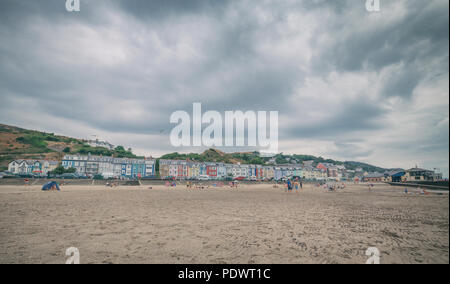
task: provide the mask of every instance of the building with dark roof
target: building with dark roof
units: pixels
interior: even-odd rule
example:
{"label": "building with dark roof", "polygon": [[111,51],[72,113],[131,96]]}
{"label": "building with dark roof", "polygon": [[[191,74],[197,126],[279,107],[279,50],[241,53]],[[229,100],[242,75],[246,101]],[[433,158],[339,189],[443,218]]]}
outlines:
{"label": "building with dark roof", "polygon": [[410,169],[406,171],[405,179],[403,180],[412,182],[413,181],[436,181],[440,179],[442,179],[442,174],[436,173],[432,170],[423,169],[421,168],[416,167]]}

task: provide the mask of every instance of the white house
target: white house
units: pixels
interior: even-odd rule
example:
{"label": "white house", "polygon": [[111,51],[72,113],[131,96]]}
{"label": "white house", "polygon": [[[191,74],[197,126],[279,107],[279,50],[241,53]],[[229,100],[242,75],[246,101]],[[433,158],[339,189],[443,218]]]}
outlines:
{"label": "white house", "polygon": [[114,145],[104,140],[100,139],[96,139],[94,140],[88,140],[87,143],[89,145],[92,147],[102,147],[106,148],[110,150],[112,150],[114,149]]}
{"label": "white house", "polygon": [[44,176],[48,174],[48,172],[53,171],[58,165],[58,161],[44,160],[15,160],[10,162],[8,166],[8,170],[14,174],[22,175],[29,174],[39,175]]}
{"label": "white house", "polygon": [[67,169],[70,168],[75,168],[76,172],[80,174],[93,175],[101,174],[104,178],[115,177],[130,177],[134,178],[139,177],[153,177],[155,174],[155,159],[138,159],[120,158],[101,156],[95,156],[89,155],[85,156],[79,155],[65,155],[62,161],[62,166]]}

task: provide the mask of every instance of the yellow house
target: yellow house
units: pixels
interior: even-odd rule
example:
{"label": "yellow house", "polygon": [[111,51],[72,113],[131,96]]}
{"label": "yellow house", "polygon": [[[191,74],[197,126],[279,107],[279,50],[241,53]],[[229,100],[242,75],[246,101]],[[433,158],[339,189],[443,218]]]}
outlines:
{"label": "yellow house", "polygon": [[200,171],[199,164],[197,163],[188,163],[188,177],[192,178],[194,177],[198,177],[200,175]]}
{"label": "yellow house", "polygon": [[274,168],[272,167],[263,167],[263,176],[264,178],[268,178],[269,179],[274,178]]}

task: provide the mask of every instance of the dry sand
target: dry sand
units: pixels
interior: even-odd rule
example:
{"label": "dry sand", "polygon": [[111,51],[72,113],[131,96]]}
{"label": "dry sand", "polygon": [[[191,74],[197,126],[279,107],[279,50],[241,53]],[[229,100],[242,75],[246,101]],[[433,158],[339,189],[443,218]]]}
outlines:
{"label": "dry sand", "polygon": [[269,185],[248,185],[233,190],[226,188],[218,189],[188,190],[183,187],[169,189],[162,186],[123,187],[114,190],[100,186],[65,186],[61,192],[41,192],[37,186],[0,186],[0,263],[65,263],[65,249],[73,246],[79,249],[82,263],[364,263],[367,259],[365,252],[368,247],[377,247],[381,253],[381,263],[449,263],[449,203],[448,194],[423,196],[418,194],[404,195],[402,188],[379,185],[370,193],[365,186],[352,185],[338,192],[331,192],[309,185],[299,193],[286,193]]}

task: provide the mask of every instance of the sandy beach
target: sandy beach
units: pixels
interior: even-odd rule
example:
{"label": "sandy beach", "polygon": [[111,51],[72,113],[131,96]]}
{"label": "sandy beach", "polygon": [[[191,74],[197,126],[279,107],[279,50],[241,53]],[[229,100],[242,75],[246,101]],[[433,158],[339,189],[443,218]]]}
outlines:
{"label": "sandy beach", "polygon": [[283,189],[267,185],[244,185],[237,189],[221,188],[212,188],[200,190],[188,190],[184,187],[168,188],[161,186],[123,186],[113,189],[102,186],[63,186],[61,192],[41,192],[39,186],[0,186],[0,263],[66,263],[65,250],[71,246],[79,249],[81,263],[303,263],[365,263],[367,259],[365,252],[368,247],[377,247],[381,254],[381,263],[449,263],[449,204],[448,193],[424,195],[416,193],[405,195],[402,188],[378,185],[370,193],[365,185],[348,185],[346,189],[333,193],[309,184],[299,193],[285,193]]}

